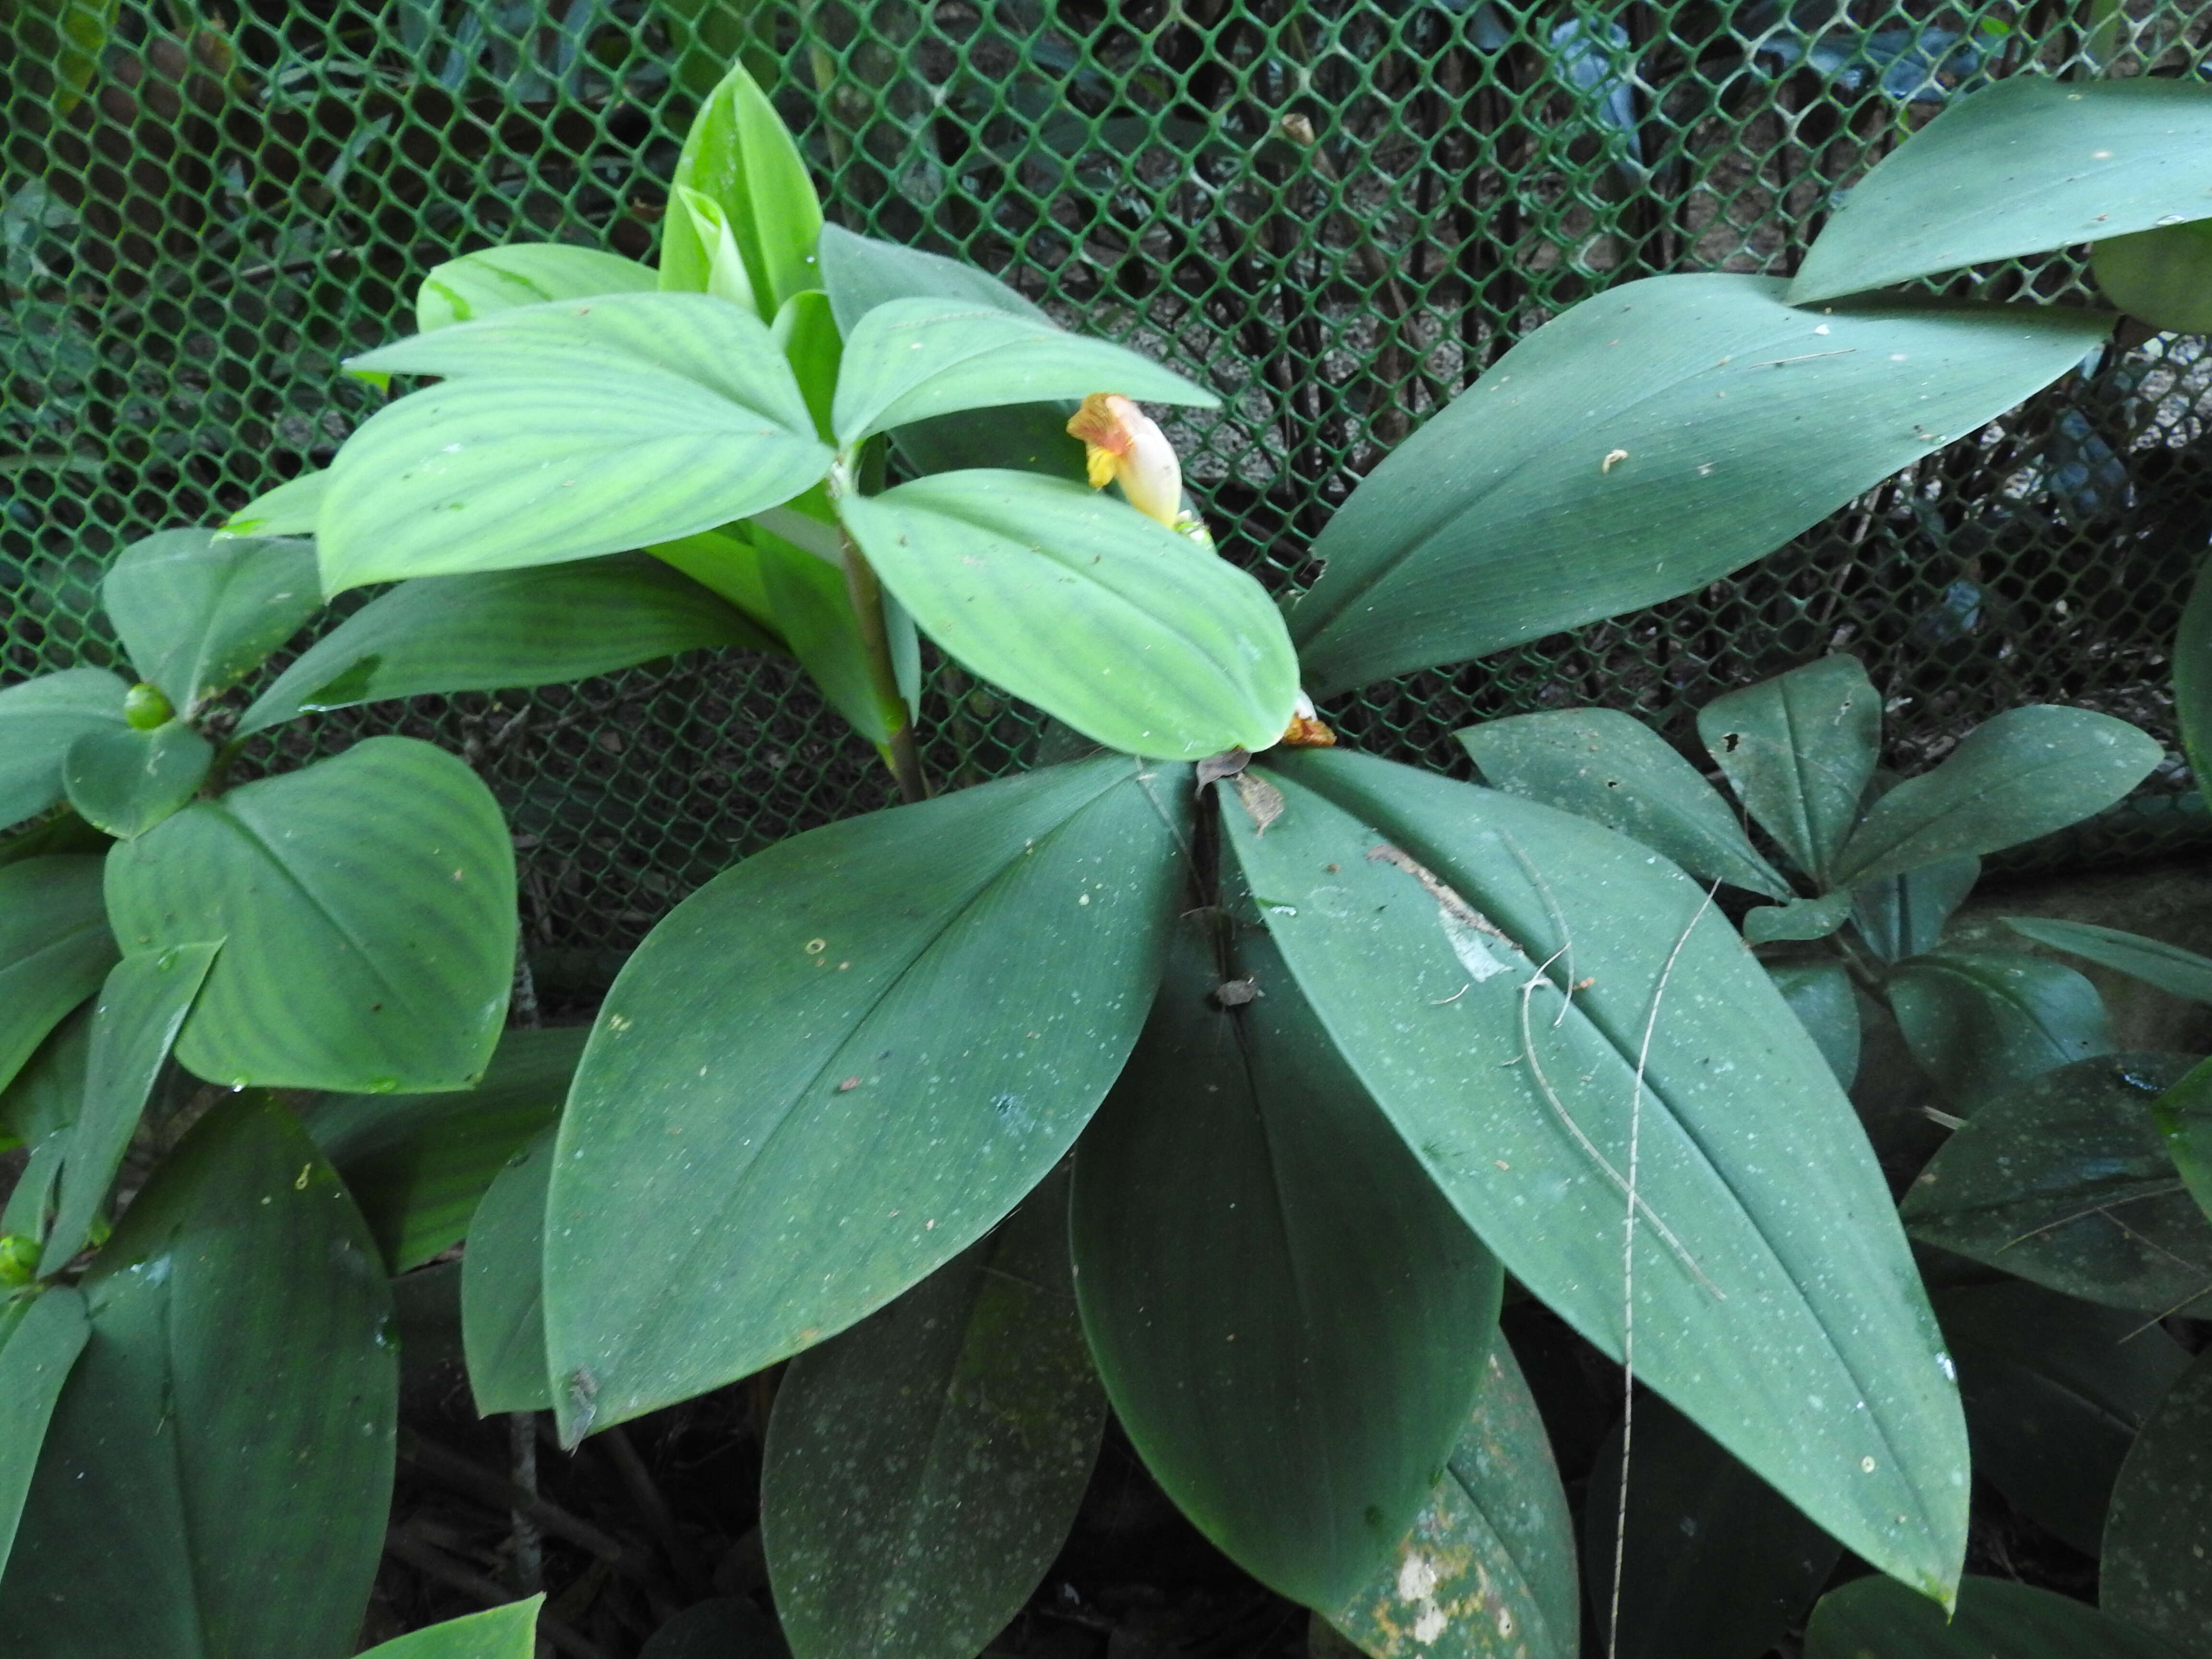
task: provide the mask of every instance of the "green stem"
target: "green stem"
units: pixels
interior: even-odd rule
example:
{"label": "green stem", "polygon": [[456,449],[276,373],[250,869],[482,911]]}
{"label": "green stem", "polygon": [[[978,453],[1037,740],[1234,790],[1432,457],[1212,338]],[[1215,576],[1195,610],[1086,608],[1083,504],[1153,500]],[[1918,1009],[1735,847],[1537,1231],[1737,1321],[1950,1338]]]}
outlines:
{"label": "green stem", "polygon": [[849,534],[840,532],[848,588],[877,700],[893,726],[884,749],[885,757],[905,802],[911,804],[927,799],[929,792],[920,765],[913,714],[900,690],[893,662],[879,580]]}

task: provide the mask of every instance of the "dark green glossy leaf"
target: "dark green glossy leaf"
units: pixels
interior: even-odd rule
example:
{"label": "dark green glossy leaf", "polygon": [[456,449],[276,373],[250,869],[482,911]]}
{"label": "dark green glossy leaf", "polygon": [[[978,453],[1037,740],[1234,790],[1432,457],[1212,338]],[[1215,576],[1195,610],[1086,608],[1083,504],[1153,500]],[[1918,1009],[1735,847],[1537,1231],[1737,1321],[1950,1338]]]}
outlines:
{"label": "dark green glossy leaf", "polygon": [[109,855],[106,893],[116,933],[135,954],[210,939],[228,941],[176,1045],[179,1063],[212,1082],[371,1092],[466,1088],[483,1070],[503,1020],[517,930],[513,851],[496,802],[465,763],[423,742],[379,737],[301,770],[246,784],[187,808]]}
{"label": "dark green glossy leaf", "polygon": [[1940,1290],[1930,1297],[1960,1373],[1977,1473],[1992,1481],[2010,1503],[2083,1553],[2096,1556],[2116,1474],[2147,1414],[2189,1364],[2187,1354],[2157,1324],[2147,1324],[2139,1312],[2106,1308],[2025,1283],[2009,1282]]}
{"label": "dark green glossy leaf", "polygon": [[286,537],[311,535],[314,530],[329,476],[326,469],[307,471],[255,498],[224,521],[221,533],[230,536]]}
{"label": "dark green glossy leaf", "polygon": [[83,1097],[88,1060],[93,1008],[88,1002],[62,1021],[0,1097],[0,1127],[17,1136],[29,1148],[27,1164],[0,1214],[0,1235],[43,1240],[48,1230],[49,1213],[61,1165]]}
{"label": "dark green glossy leaf", "polygon": [[512,1158],[491,1182],[471,1220],[462,1269],[461,1304],[464,1345],[471,1392],[480,1415],[550,1409],[552,1392],[548,1376],[543,1310],[543,1260],[546,1195],[553,1159],[553,1132],[549,1127]]}
{"label": "dark green glossy leaf", "polygon": [[2167,1644],[2075,1600],[2012,1581],[1972,1576],[1961,1581],[1955,1615],[1893,1581],[1871,1577],[1854,1581],[1823,1597],[1808,1629],[1803,1659],[2180,1659]]}
{"label": "dark green glossy leaf", "polygon": [[730,1599],[719,1599],[697,1604],[676,1615],[654,1632],[641,1650],[639,1659],[790,1659],[790,1650],[773,1618],[748,1602]]}
{"label": "dark green glossy leaf", "polygon": [[1274,604],[1252,576],[1125,505],[1079,485],[1012,471],[935,474],[876,496],[842,501],[845,522],[884,581],[923,629],[962,664],[1104,745],[1139,755],[1194,759],[1239,746],[1257,751],[1280,740],[1298,696],[1298,666]]}
{"label": "dark green glossy leaf", "polygon": [[1063,1154],[1121,1068],[1151,1001],[1178,866],[1188,773],[1109,757],[1057,767],[810,831],[744,861],[684,901],[634,955],[608,996],[565,1111],[549,1209],[545,1306],[550,1348],[569,1438],[742,1376],[851,1325],[952,1257],[997,1222]]}
{"label": "dark green glossy leaf", "polygon": [[1063,1547],[1096,1460],[1106,1404],[1086,1349],[1070,1274],[1066,1179],[1056,1171],[990,1237],[867,1319],[795,1360],[779,1387],[764,1454],[761,1528],[782,1631],[799,1659],[969,1659],[1018,1612]]}
{"label": "dark green glossy leaf", "polygon": [[2189,1000],[2212,1004],[2212,959],[2184,948],[2121,930],[2057,919],[2006,917],[2005,925],[2031,940],[2097,963]]}
{"label": "dark green glossy leaf", "polygon": [[[1630,1448],[1626,1544],[1620,1593],[1620,1636],[1606,1650],[1623,1659],[1760,1659],[1804,1616],[1836,1565],[1842,1548],[1769,1486],[1662,1400],[1638,1399]],[[1584,1509],[1583,1537],[1595,1632],[1601,1638],[1609,1627],[1622,1473],[1622,1435],[1616,1429],[1596,1454]]]}
{"label": "dark green glossy leaf", "polygon": [[2062,307],[1968,308],[1899,303],[1810,314],[1784,305],[1779,279],[1717,275],[1661,276],[1620,285],[1575,307],[1520,342],[1469,390],[1389,455],[1330,520],[1311,550],[1327,568],[1291,614],[1309,689],[1318,696],[1492,651],[1694,590],[1764,554],[1895,471],[1984,423],[2075,366],[2110,327],[2110,318]]}
{"label": "dark green glossy leaf", "polygon": [[1814,1041],[1840,1085],[1848,1091],[1856,1079],[1862,1044],[1862,1019],[1850,977],[1839,961],[1769,964],[1768,972],[1787,1003]]}
{"label": "dark green glossy leaf", "polygon": [[101,894],[102,860],[82,855],[51,855],[0,866],[0,1087],[15,1078],[51,1030],[76,1006],[94,993],[118,957]]}
{"label": "dark green glossy leaf", "polygon": [[2197,1065],[2174,1081],[2152,1105],[2152,1115],[2179,1176],[2207,1217],[2212,1217],[2212,1060]]}
{"label": "dark green glossy leaf", "polygon": [[1475,1406],[1430,1501],[1382,1574],[1330,1613],[1333,1625],[1374,1659],[1576,1659],[1580,1606],[1573,1526],[1544,1425],[1511,1349],[1501,1336],[1493,1341]]}
{"label": "dark green glossy leaf", "polygon": [[63,759],[72,743],[86,734],[123,730],[124,682],[103,669],[76,668],[40,677],[0,690],[0,827],[12,824],[46,808],[64,797]]}
{"label": "dark green glossy leaf", "polygon": [[[746,283],[763,316],[770,316],[793,295],[818,285],[815,267],[815,242],[823,225],[819,203],[797,147],[768,99],[741,64],[734,64],[699,107],[678,157],[671,185],[696,191],[718,208],[746,270]],[[704,291],[709,251],[700,244],[690,220],[673,213],[665,222],[659,280],[662,288]]]}
{"label": "dark green glossy leaf", "polygon": [[2190,1650],[2201,1650],[2212,1607],[2212,1361],[2200,1357],[2149,1412],[2112,1489],[2111,1505],[2104,1532],[2100,1589],[2101,1605],[2111,1613]]}
{"label": "dark green glossy leaf", "polygon": [[180,717],[190,717],[205,700],[237,683],[292,637],[322,605],[313,544],[306,541],[224,535],[206,529],[163,532],[131,544],[110,569],[101,585],[102,601],[140,678],[161,690]]}
{"label": "dark green glossy leaf", "polygon": [[74,1659],[337,1659],[350,1652],[383,1543],[392,1477],[397,1381],[385,1281],[372,1246],[341,1185],[285,1111],[252,1094],[219,1103],[172,1153],[128,1212],[84,1282],[93,1334],[57,1406],[0,1595],[0,1651],[13,1659],[68,1653]]}
{"label": "dark green glossy leaf", "polygon": [[2212,90],[2194,82],[2146,76],[2087,82],[2014,76],[1952,104],[1856,185],[1818,236],[1788,292],[1792,303],[1804,304],[1936,273],[2114,236],[2212,213],[2205,196],[2201,159],[2212,140]]}
{"label": "dark green glossy leaf", "polygon": [[1980,879],[1981,860],[1963,855],[1923,866],[1852,889],[1852,920],[1862,939],[1880,959],[1891,963],[1936,950],[1947,922]]}
{"label": "dark green glossy leaf", "polygon": [[787,361],[757,318],[706,295],[634,294],[519,308],[402,341],[352,362],[356,368],[458,377],[386,405],[352,435],[334,462],[316,534],[324,586],[331,592],[378,580],[561,562],[633,548],[705,530],[789,500],[823,476],[830,459]]}
{"label": "dark green glossy leaf", "polygon": [[1727,803],[1671,745],[1638,720],[1613,709],[1594,708],[1539,713],[1493,720],[1455,733],[1488,784],[1584,817],[1644,843],[1705,882],[1722,881],[1778,899],[1790,896],[1790,885],[1753,847]]}
{"label": "dark green glossy leaf", "polygon": [[302,1122],[345,1181],[393,1272],[400,1273],[430,1260],[462,1238],[483,1195],[503,1165],[559,1114],[588,1032],[586,1028],[505,1030],[479,1084],[469,1091],[411,1095],[328,1096],[302,1109]]}
{"label": "dark green glossy leaf", "polygon": [[510,689],[575,680],[705,647],[773,651],[776,642],[732,606],[658,558],[623,556],[550,567],[424,579],[404,583],[362,609],[302,654],[245,713],[237,732],[247,736],[304,713],[427,693]]}
{"label": "dark green glossy leaf", "polygon": [[1839,653],[1722,697],[1698,711],[1699,737],[1751,812],[1800,866],[1825,887],[1836,854],[1852,830],[1879,757],[1882,702],[1857,659]]}
{"label": "dark green glossy leaf", "polygon": [[181,808],[198,789],[214,763],[215,749],[198,731],[177,720],[148,732],[128,727],[87,732],[71,743],[64,764],[64,781],[72,806],[88,823],[125,841],[145,832]]}
{"label": "dark green glossy leaf", "polygon": [[1756,907],[1744,915],[1742,926],[1743,937],[1751,944],[1815,940],[1831,936],[1852,913],[1852,896],[1847,892],[1830,893],[1819,898],[1796,899],[1784,905]]}
{"label": "dark green glossy leaf", "polygon": [[163,1063],[222,945],[218,942],[174,945],[155,953],[125,956],[106,976],[93,1013],[82,1100],[64,1150],[53,1230],[46,1241],[42,1267],[57,1273],[84,1247]]}
{"label": "dark green glossy leaf", "polygon": [[1330,1036],[1436,1181],[1514,1275],[1608,1355],[1620,1352],[1626,1150],[1632,1104],[1641,1099],[1636,1273],[1638,1373],[1850,1548],[1936,1593],[1948,1589],[1964,1545],[1966,1441],[1954,1386],[1874,1157],[1826,1061],[1759,966],[1694,882],[1627,840],[1544,806],[1344,751],[1310,751],[1270,764],[1284,810],[1261,836],[1243,808],[1225,810],[1235,848],[1271,930]]}
{"label": "dark green glossy leaf", "polygon": [[1963,854],[1983,854],[2029,841],[2102,811],[2124,797],[2165,757],[2160,744],[2125,721],[2087,710],[2039,705],[2004,711],[1972,731],[1935,770],[1898,784],[1872,805],[1837,859],[1834,884],[1856,886]]}
{"label": "dark green glossy leaf", "polygon": [[833,429],[843,446],[910,422],[981,408],[1081,397],[1110,390],[1139,400],[1206,408],[1219,407],[1219,398],[1184,377],[1110,342],[1066,333],[1047,319],[1024,316],[997,307],[925,298],[892,300],[867,312],[847,333],[833,415]]}
{"label": "dark green glossy leaf", "polygon": [[62,1389],[90,1335],[84,1297],[73,1287],[57,1285],[0,1305],[0,1566],[8,1559],[53,1410]]}
{"label": "dark green glossy leaf", "polygon": [[1953,1103],[1963,1109],[2063,1066],[2112,1051],[2114,1045],[2107,1012],[2094,985],[2076,971],[2056,962],[2014,951],[1940,951],[1901,963],[1887,982],[1887,998],[1914,1059],[1936,1080]]}
{"label": "dark green glossy leaf", "polygon": [[543,1595],[534,1595],[517,1602],[447,1621],[404,1635],[366,1651],[361,1659],[533,1659],[537,1651],[536,1625]]}
{"label": "dark green glossy leaf", "polygon": [[[2201,794],[2212,803],[2212,577],[2201,571],[2191,586],[2177,633],[2172,659],[2175,708],[2183,747]],[[10,694],[0,693],[0,710],[5,710],[4,698]]]}
{"label": "dark green glossy leaf", "polygon": [[422,333],[524,306],[627,292],[651,292],[660,285],[653,268],[598,249],[562,244],[527,243],[481,250],[434,264],[424,276],[416,295],[416,328]]}
{"label": "dark green glossy leaf", "polygon": [[2199,220],[2098,241],[2093,251],[2092,268],[2099,288],[2114,306],[2161,331],[2192,333],[2212,331],[2212,223]]}
{"label": "dark green glossy leaf", "polygon": [[1902,1203],[1901,1213],[1913,1237],[2067,1295],[2161,1315],[2192,1304],[2212,1289],[2212,1228],[2180,1181],[2149,1109],[2157,1096],[2190,1068],[2186,1057],[2135,1053],[2075,1062],[1990,1098],[1949,1139],[1922,1173]]}
{"label": "dark green glossy leaf", "polygon": [[[1079,1146],[1073,1233],[1084,1323],[1118,1418],[1158,1481],[1202,1532],[1255,1577],[1290,1598],[1326,1610],[1348,1605],[1390,1562],[1466,1424],[1495,1329],[1500,1272],[1335,1052],[1264,931],[1220,944],[1185,923],[1149,1023],[1113,1095]],[[1255,996],[1224,1008],[1216,988],[1226,983]]]}

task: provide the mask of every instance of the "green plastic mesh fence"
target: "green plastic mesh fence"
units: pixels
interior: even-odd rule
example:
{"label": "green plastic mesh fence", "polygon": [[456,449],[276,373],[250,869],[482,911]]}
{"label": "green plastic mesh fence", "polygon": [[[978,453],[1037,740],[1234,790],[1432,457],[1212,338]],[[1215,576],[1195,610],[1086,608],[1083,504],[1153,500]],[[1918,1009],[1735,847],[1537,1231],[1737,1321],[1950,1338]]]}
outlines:
{"label": "green plastic mesh fence", "polygon": [[[679,139],[701,95],[740,52],[802,137],[836,218],[854,228],[963,256],[1006,277],[1071,325],[1116,337],[1215,384],[1229,403],[1174,431],[1226,552],[1279,586],[1296,584],[1319,524],[1378,455],[1547,316],[1614,281],[1679,269],[1785,272],[1838,191],[1947,99],[2004,73],[2200,73],[2212,9],[2136,0],[2093,27],[2060,8],[1962,0],[250,0],[236,17],[194,0],[1,0],[0,576],[6,679],[113,656],[94,605],[98,576],[119,545],[155,528],[210,521],[330,454],[376,395],[337,374],[339,358],[408,328],[405,296],[435,261],[511,239],[560,239],[650,258]],[[2121,343],[2015,415],[1893,481],[1741,576],[1671,604],[1460,668],[1376,687],[1326,712],[1364,746],[1451,767],[1450,730],[1474,717],[1595,702],[1633,708],[1680,737],[1711,696],[1842,646],[1862,653],[1891,696],[1892,763],[1916,769],[1998,708],[2045,699],[2108,709],[2172,738],[2166,657],[2185,586],[2212,528],[2212,359],[2194,337]],[[368,730],[410,730],[465,753],[503,795],[523,854],[525,922],[544,975],[588,986],[680,895],[737,856],[799,829],[889,799],[873,759],[779,662],[697,655],[665,666],[528,696],[453,697],[368,711],[283,741],[337,746]],[[1040,737],[1036,717],[945,666],[931,678],[928,765],[964,781],[1027,764]],[[2123,811],[2039,858],[2108,861],[2182,844],[2206,822],[2178,766]],[[1994,292],[2080,299],[2077,266],[2061,259],[1982,274]]]}

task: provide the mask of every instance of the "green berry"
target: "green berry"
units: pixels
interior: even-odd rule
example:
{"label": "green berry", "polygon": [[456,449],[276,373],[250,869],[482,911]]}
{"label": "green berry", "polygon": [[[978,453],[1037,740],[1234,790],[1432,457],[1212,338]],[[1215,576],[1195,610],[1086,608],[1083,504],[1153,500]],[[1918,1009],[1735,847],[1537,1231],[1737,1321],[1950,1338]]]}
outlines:
{"label": "green berry", "polygon": [[142,682],[131,687],[125,696],[124,710],[126,721],[134,730],[150,731],[167,724],[174,718],[174,708],[163,692],[153,684]]}

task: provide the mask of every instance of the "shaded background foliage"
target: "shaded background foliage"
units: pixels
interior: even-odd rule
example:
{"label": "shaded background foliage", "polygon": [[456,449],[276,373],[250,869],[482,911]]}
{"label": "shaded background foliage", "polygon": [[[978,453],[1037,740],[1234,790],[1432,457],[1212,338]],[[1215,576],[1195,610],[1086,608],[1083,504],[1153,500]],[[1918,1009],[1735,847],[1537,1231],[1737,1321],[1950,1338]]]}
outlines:
{"label": "shaded background foliage", "polygon": [[[1224,410],[1178,413],[1173,433],[1227,554],[1285,590],[1311,576],[1306,550],[1334,504],[1389,446],[1540,321],[1616,280],[1684,269],[1787,272],[1838,191],[1956,93],[2006,72],[2201,72],[2212,9],[2141,0],[2098,22],[2051,4],[1369,0],[368,0],[218,10],[179,0],[1,0],[0,152],[0,678],[115,659],[92,595],[115,550],[156,526],[208,522],[330,454],[382,395],[338,374],[339,359],[404,330],[416,279],[451,254],[511,240],[559,240],[649,256],[682,132],[728,58],[741,53],[791,123],[845,224],[974,260],[1073,325],[1118,337],[1221,389]],[[1680,739],[1698,704],[1836,647],[1861,654],[1891,699],[1891,764],[1919,770],[1996,709],[2039,699],[2101,708],[2172,739],[2166,655],[2187,579],[2212,526],[2211,366],[2198,339],[2126,337],[2010,417],[1891,482],[1738,578],[1679,600],[1450,671],[1372,687],[1328,711],[1362,745],[1457,770],[1449,731],[1474,718],[1596,702],[1633,708]],[[370,731],[404,730],[458,749],[499,792],[518,836],[526,935],[547,994],[588,994],[672,902],[738,854],[890,796],[874,762],[781,661],[701,656],[530,696],[457,696],[339,715],[284,742],[337,748]],[[939,666],[924,708],[933,772],[968,782],[1026,765],[1040,737],[1034,714]],[[2031,860],[2094,862],[2183,843],[2205,825],[2176,762],[2125,810]],[[1983,273],[1986,289],[2091,303],[2077,264],[2061,258]]]}

